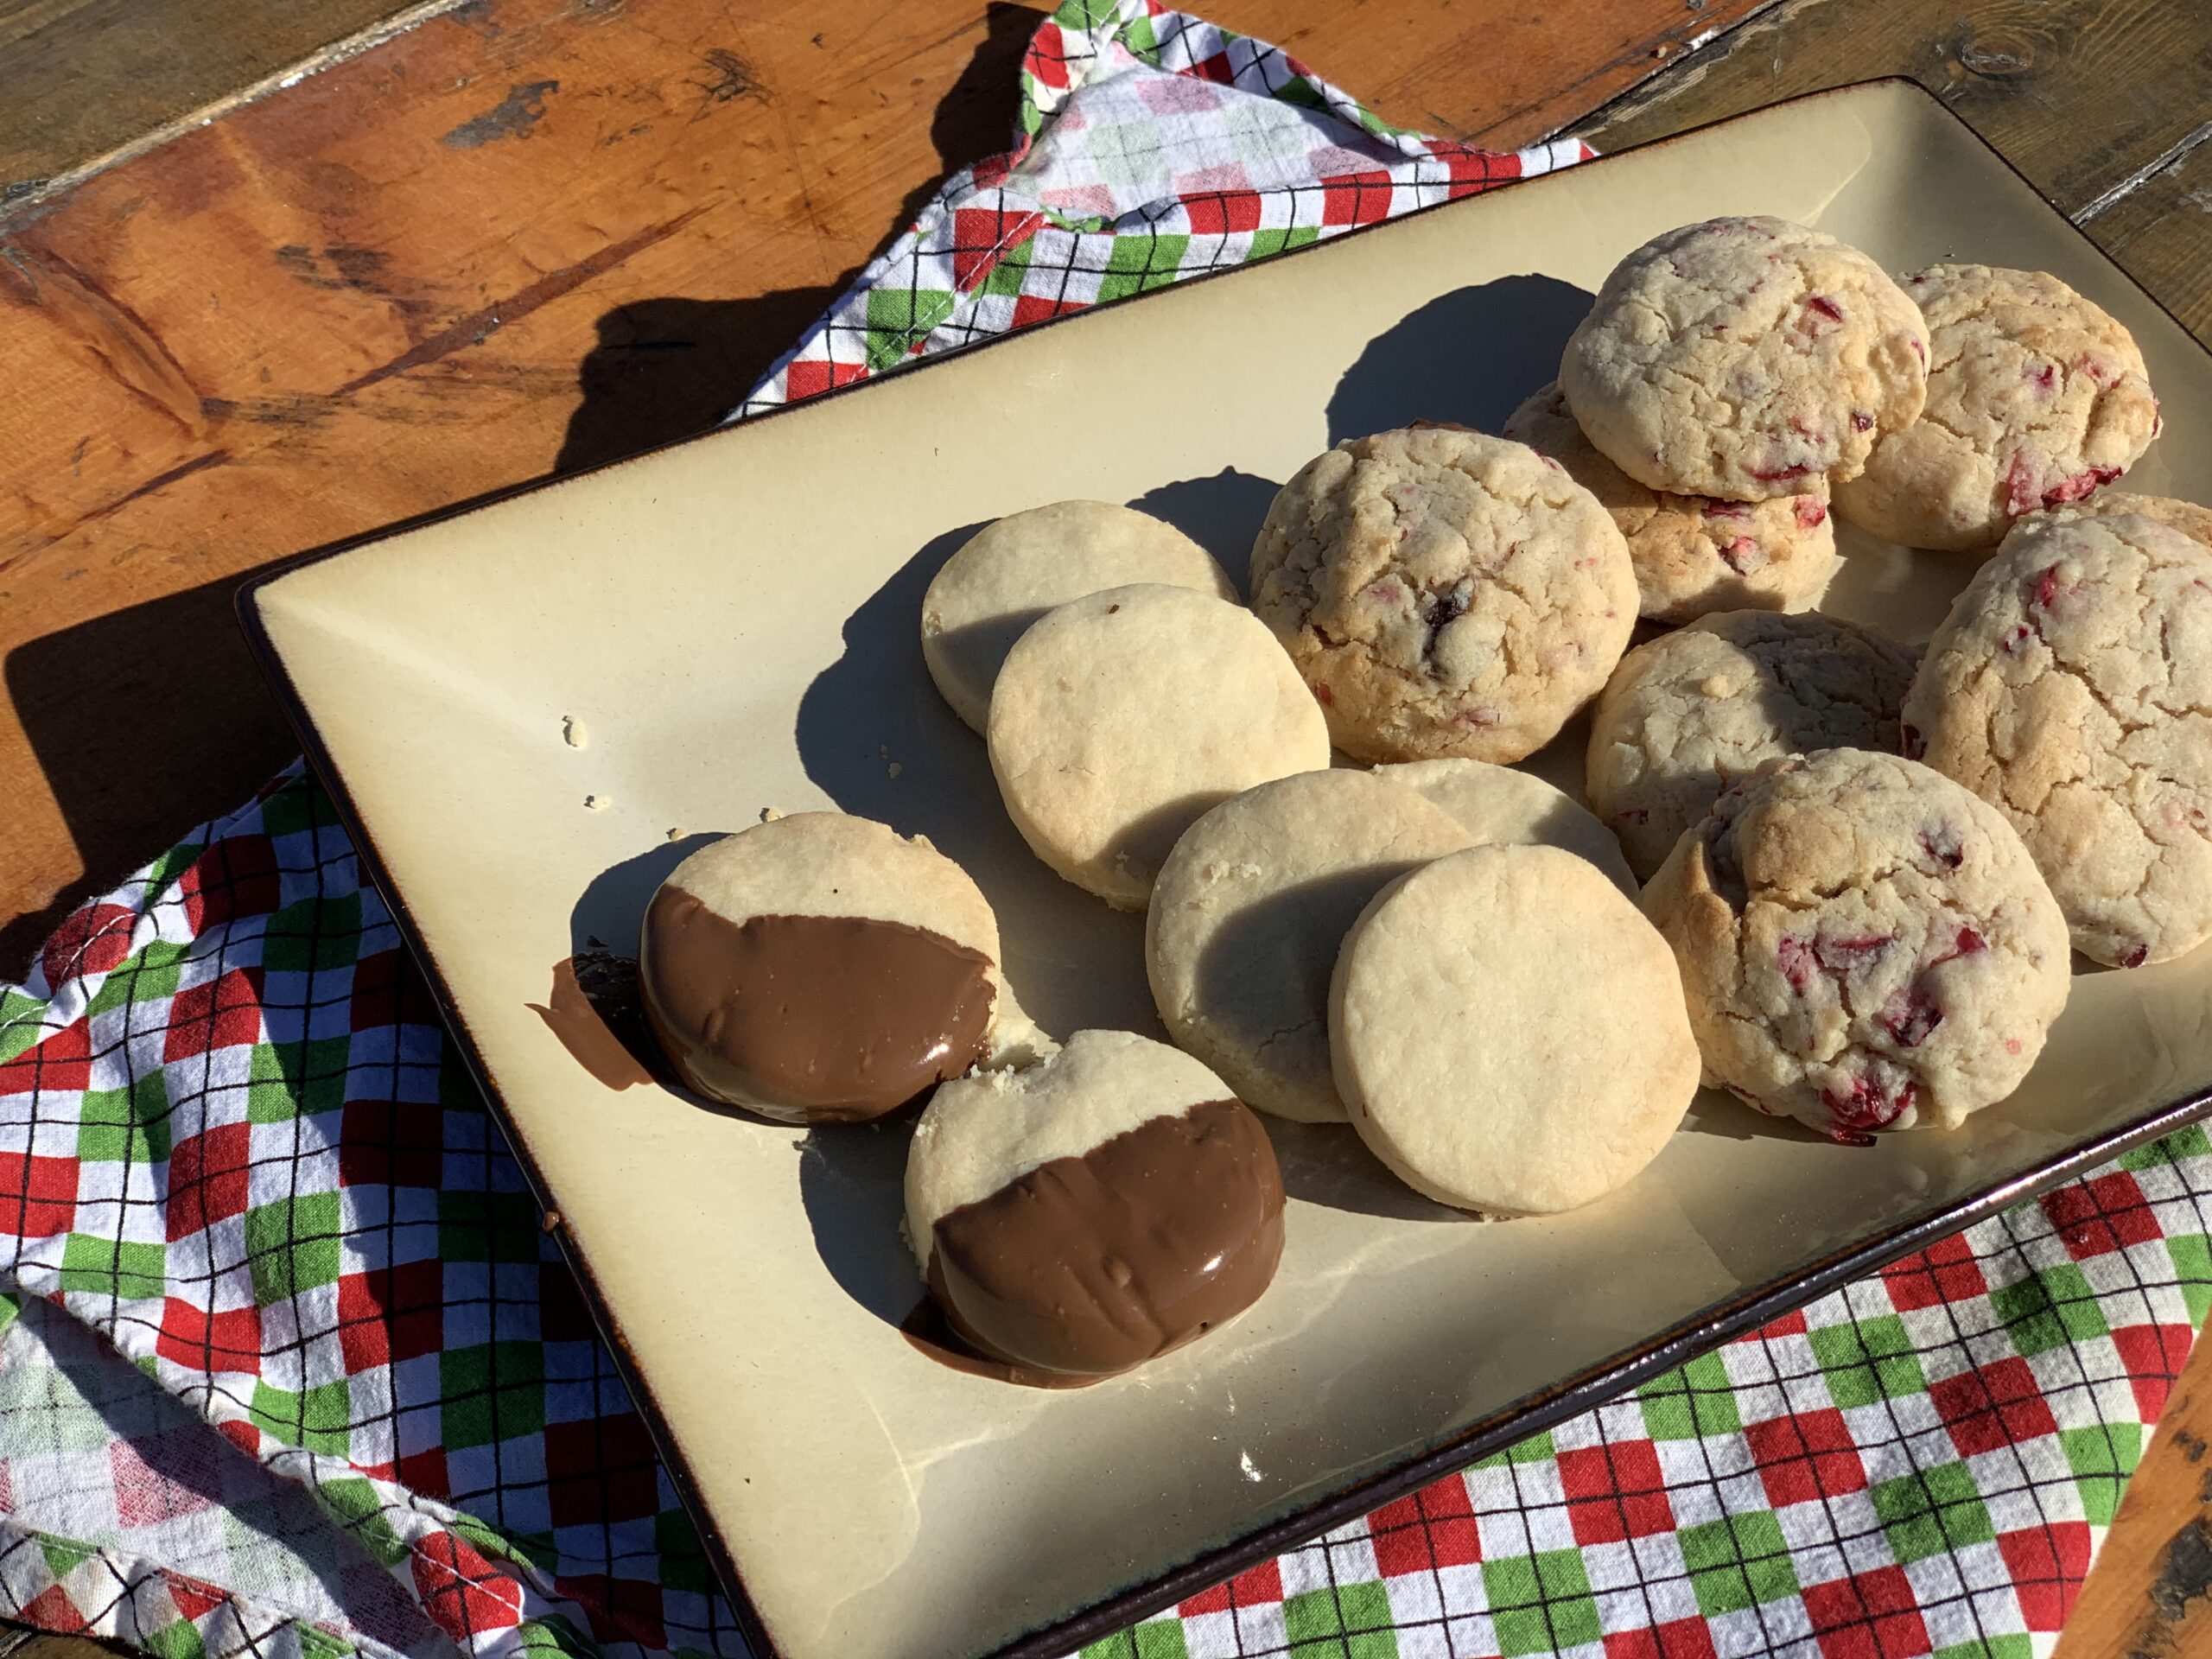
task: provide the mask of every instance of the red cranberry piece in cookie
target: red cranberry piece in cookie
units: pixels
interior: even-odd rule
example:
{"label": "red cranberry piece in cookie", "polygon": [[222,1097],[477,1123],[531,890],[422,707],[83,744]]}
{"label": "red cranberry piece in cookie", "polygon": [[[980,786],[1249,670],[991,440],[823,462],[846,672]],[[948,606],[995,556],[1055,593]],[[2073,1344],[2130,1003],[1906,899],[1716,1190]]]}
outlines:
{"label": "red cranberry piece in cookie", "polygon": [[1798,525],[1808,530],[1815,529],[1824,523],[1828,516],[1827,508],[1818,498],[1811,496],[1798,496],[1795,502],[1795,516]]}
{"label": "red cranberry piece in cookie", "polygon": [[1835,1120],[1836,1128],[1831,1131],[1832,1137],[1845,1144],[1872,1144],[1870,1131],[1888,1127],[1911,1107],[1916,1096],[1916,1085],[1908,1081],[1894,1096],[1889,1094],[1873,1079],[1862,1073],[1852,1078],[1848,1090],[1824,1089],[1821,1098]]}

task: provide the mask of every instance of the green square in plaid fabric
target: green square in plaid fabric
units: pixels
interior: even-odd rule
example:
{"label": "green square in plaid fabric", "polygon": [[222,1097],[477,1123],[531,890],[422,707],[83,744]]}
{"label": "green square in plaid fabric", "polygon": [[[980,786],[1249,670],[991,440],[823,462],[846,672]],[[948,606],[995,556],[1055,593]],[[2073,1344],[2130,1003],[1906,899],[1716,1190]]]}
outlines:
{"label": "green square in plaid fabric", "polygon": [[2104,1337],[2109,1329],[2098,1307],[2095,1294],[2078,1267],[2069,1262],[2040,1270],[2031,1277],[1991,1290],[1991,1305],[2018,1350],[2026,1356],[2039,1353],[2073,1341]]}
{"label": "green square in plaid fabric", "polygon": [[1799,1586],[1778,1522],[1771,1511],[1756,1510],[1683,1529],[1677,1536],[1700,1611],[1709,1618],[1796,1594]]}
{"label": "green square in plaid fabric", "polygon": [[244,1229],[249,1269],[257,1302],[266,1306],[307,1289],[336,1282],[340,1274],[343,1218],[340,1195],[334,1192],[307,1194],[250,1208],[245,1214]]}
{"label": "green square in plaid fabric", "polygon": [[1078,1659],[1190,1659],[1188,1646],[1180,1619],[1168,1618],[1142,1624],[1090,1644],[1082,1649]]}
{"label": "green square in plaid fabric", "polygon": [[354,1645],[337,1637],[296,1620],[291,1627],[299,1640],[302,1659],[348,1659],[359,1650]]}
{"label": "green square in plaid fabric", "polygon": [[283,908],[269,918],[263,940],[263,966],[273,972],[324,971],[352,967],[360,955],[361,901],[358,892],[326,897],[308,896]]}
{"label": "green square in plaid fabric", "polygon": [[347,1451],[351,1418],[350,1392],[343,1379],[296,1392],[277,1388],[257,1378],[247,1408],[250,1418],[260,1429],[310,1451],[342,1455]]}
{"label": "green square in plaid fabric", "polygon": [[1680,1440],[1736,1432],[1742,1427],[1730,1379],[1721,1356],[1716,1353],[1701,1357],[1638,1389],[1637,1395],[1647,1433],[1655,1440]]}
{"label": "green square in plaid fabric", "polygon": [[41,1535],[38,1541],[40,1553],[48,1569],[56,1579],[62,1578],[86,1561],[92,1559],[96,1552],[89,1547],[48,1535]]}
{"label": "green square in plaid fabric", "polygon": [[600,1649],[580,1632],[569,1621],[555,1612],[526,1621],[517,1631],[518,1645],[525,1651],[542,1656],[563,1655],[580,1659],[594,1659]]}
{"label": "green square in plaid fabric", "polygon": [[446,1262],[535,1262],[540,1259],[539,1212],[533,1198],[526,1193],[474,1192],[442,1192],[439,1195],[439,1255]]}
{"label": "green square in plaid fabric", "polygon": [[681,1509],[662,1510],[655,1518],[655,1546],[661,1560],[663,1582],[671,1589],[705,1594],[717,1592],[720,1587],[688,1513]]}
{"label": "green square in plaid fabric", "polygon": [[1555,1452],[1550,1433],[1547,1430],[1504,1451],[1491,1454],[1470,1465],[1472,1470],[1504,1469],[1510,1464],[1541,1463],[1554,1459]]}
{"label": "green square in plaid fabric", "polygon": [[1319,239],[1319,232],[1310,226],[1288,229],[1262,228],[1252,232],[1250,238],[1251,258],[1256,259],[1269,257],[1279,252],[1292,251],[1311,245]]}
{"label": "green square in plaid fabric", "polygon": [[2201,1234],[2171,1235],[2164,1240],[2177,1277],[2179,1289],[2192,1326],[2202,1326],[2212,1305],[2212,1243]]}
{"label": "green square in plaid fabric", "polygon": [[1883,1399],[1925,1392],[1927,1385],[1903,1320],[1892,1314],[1859,1319],[1856,1324],[1811,1327],[1808,1333],[1812,1348],[1826,1374],[1829,1393],[1838,1407],[1847,1408],[1873,1404]]}
{"label": "green square in plaid fabric", "polygon": [[1147,238],[1124,237],[1116,238],[1098,287],[1099,302],[1122,299],[1173,283],[1181,276],[1181,263],[1189,241],[1188,236],[1170,234]]}
{"label": "green square in plaid fabric", "polygon": [[338,1110],[345,1104],[350,1038],[340,1036],[281,1045],[257,1044],[251,1051],[248,1071],[247,1116],[251,1123],[280,1122]]}
{"label": "green square in plaid fabric", "polygon": [[1965,1463],[1953,1463],[1874,1484],[1871,1496],[1897,1560],[1904,1564],[1962,1545],[1993,1541],[1996,1534],[1971,1471]]}
{"label": "green square in plaid fabric", "polygon": [[154,1002],[174,995],[181,986],[183,968],[190,947],[164,940],[151,940],[129,964],[107,976],[86,1005],[88,1016],[119,1010],[130,1004]]}
{"label": "green square in plaid fabric", "polygon": [[1601,1639],[1602,1626],[1580,1553],[1574,1549],[1559,1549],[1483,1562],[1483,1580],[1500,1652],[1506,1659],[1545,1653]]}
{"label": "green square in plaid fabric", "polygon": [[387,1567],[405,1561],[410,1552],[384,1516],[382,1503],[366,1479],[327,1478],[318,1484],[317,1494],[339,1517],[351,1535]]}
{"label": "green square in plaid fabric", "polygon": [[156,1625],[144,1632],[145,1645],[161,1659],[205,1659],[206,1647],[196,1627],[188,1618],[178,1618],[165,1624]]}
{"label": "green square in plaid fabric", "polygon": [[2061,1430],[2059,1437],[2087,1519],[2095,1526],[2110,1525],[2129,1478],[2140,1459],[2143,1431],[2139,1424],[2118,1423],[2099,1427]]}
{"label": "green square in plaid fabric", "polygon": [[879,288],[870,291],[867,310],[868,331],[865,358],[871,372],[879,372],[905,359],[912,346],[946,320],[956,308],[957,296],[950,290]]}
{"label": "green square in plaid fabric", "polygon": [[1033,243],[1026,241],[1005,252],[993,266],[982,285],[981,293],[995,296],[1018,299],[1023,292],[1023,283],[1031,269],[1035,251]]}
{"label": "green square in plaid fabric", "polygon": [[442,1443],[448,1451],[460,1450],[540,1432],[544,1425],[543,1350],[540,1344],[524,1342],[503,1342],[444,1351],[439,1355]]}
{"label": "green square in plaid fabric", "polygon": [[2034,1659],[2034,1641],[2030,1636],[2007,1632],[1942,1648],[1932,1655],[1932,1659]]}
{"label": "green square in plaid fabric", "polygon": [[2170,1135],[2127,1151],[2116,1160],[2119,1166],[2133,1173],[2174,1164],[2184,1159],[2202,1157],[2212,1152],[2212,1137],[2202,1124],[2191,1124]]}
{"label": "green square in plaid fabric", "polygon": [[127,1087],[86,1091],[82,1097],[76,1155],[84,1162],[126,1162],[143,1166],[168,1159],[171,1148],[170,1103],[160,1071],[149,1071],[132,1080]]}
{"label": "green square in plaid fabric", "polygon": [[153,1298],[164,1294],[166,1271],[164,1246],[156,1243],[131,1243],[73,1233],[66,1238],[59,1276],[60,1288],[65,1292],[84,1291],[129,1298]]}
{"label": "green square in plaid fabric", "polygon": [[1377,1580],[1300,1593],[1287,1598],[1282,1605],[1282,1618],[1291,1655],[1304,1659],[1395,1659],[1397,1646],[1392,1631],[1395,1622],[1385,1587]]}
{"label": "green square in plaid fabric", "polygon": [[331,799],[308,773],[302,772],[258,802],[262,832],[273,839],[338,826],[340,820]]}

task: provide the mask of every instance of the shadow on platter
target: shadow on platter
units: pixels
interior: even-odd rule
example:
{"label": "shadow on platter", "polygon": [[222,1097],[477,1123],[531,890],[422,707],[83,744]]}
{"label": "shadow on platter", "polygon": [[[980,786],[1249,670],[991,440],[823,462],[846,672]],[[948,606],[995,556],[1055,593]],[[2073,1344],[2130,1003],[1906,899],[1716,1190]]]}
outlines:
{"label": "shadow on platter", "polygon": [[1004,811],[983,738],[963,723],[939,696],[923,661],[919,631],[922,598],[937,571],[982,525],[966,524],[933,537],[846,619],[842,656],[810,683],[798,709],[795,740],[807,776],[843,811],[886,823],[904,835],[920,835],[976,879],[994,908],[1001,931],[1002,963],[1011,989],[1028,1015],[1057,1036],[1086,1027],[1108,1027],[1157,1034],[1160,1028],[1143,974],[1141,916],[1116,912],[1062,879],[1034,856]]}
{"label": "shadow on platter", "polygon": [[1564,344],[1594,302],[1592,293],[1549,276],[1523,275],[1462,288],[1424,305],[1374,339],[1339,380],[1326,410],[1332,444],[1408,424],[1416,419],[1458,423],[1492,435],[1529,395],[1557,377]]}
{"label": "shadow on platter", "polygon": [[1249,601],[1249,569],[1252,545],[1281,486],[1275,481],[1230,467],[1211,476],[1187,479],[1160,486],[1128,501],[1127,505],[1170,523],[1199,544],[1221,564],[1240,596]]}
{"label": "shadow on platter", "polygon": [[1701,1087],[1694,1098],[1681,1125],[1681,1131],[1743,1141],[1782,1140],[1816,1145],[1830,1144],[1829,1139],[1792,1117],[1767,1115],[1738,1102],[1715,1088]]}
{"label": "shadow on platter", "polygon": [[924,1293],[920,1276],[903,1236],[905,1166],[915,1116],[910,1109],[871,1122],[815,1126],[798,1146],[798,1176],[802,1204],[821,1260],[835,1282],[858,1305],[892,1327],[902,1325]]}
{"label": "shadow on platter", "polygon": [[1276,1155],[1287,1198],[1344,1211],[1395,1220],[1471,1223],[1476,1217],[1429,1199],[1405,1185],[1370,1153],[1350,1124],[1298,1122],[1268,1116],[1262,1118]]}

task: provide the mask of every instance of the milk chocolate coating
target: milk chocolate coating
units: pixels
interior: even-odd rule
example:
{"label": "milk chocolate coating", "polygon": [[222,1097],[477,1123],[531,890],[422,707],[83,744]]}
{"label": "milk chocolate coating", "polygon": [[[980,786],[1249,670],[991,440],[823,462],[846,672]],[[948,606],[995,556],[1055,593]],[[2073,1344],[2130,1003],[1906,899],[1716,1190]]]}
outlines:
{"label": "milk chocolate coating", "polygon": [[865,1121],[899,1109],[944,1079],[959,1076],[985,1054],[993,1001],[988,957],[927,930],[870,918],[765,915],[734,924],[681,889],[664,886],[651,903],[643,933],[641,967],[646,1012],[654,1035],[683,1081],[702,1095],[791,1122]]}
{"label": "milk chocolate coating", "polygon": [[958,1332],[986,1351],[1042,1371],[1096,1376],[1127,1370],[1194,1338],[1247,1308],[1269,1284],[1281,1254],[1284,1196],[1275,1156],[1256,1116],[1234,1099],[1200,1103],[1185,1112],[1153,1119],[1077,1157],[1051,1160],[986,1197],[941,1217],[934,1225],[928,1285]]}

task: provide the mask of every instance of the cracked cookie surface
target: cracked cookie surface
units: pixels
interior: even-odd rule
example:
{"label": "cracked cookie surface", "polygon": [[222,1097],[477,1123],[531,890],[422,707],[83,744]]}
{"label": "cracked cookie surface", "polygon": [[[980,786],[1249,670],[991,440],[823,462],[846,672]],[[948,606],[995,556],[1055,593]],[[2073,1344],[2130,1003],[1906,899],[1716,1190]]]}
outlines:
{"label": "cracked cookie surface", "polygon": [[1450,814],[1414,791],[1372,773],[1339,769],[1303,773],[1254,788],[1211,810],[1185,832],[1163,867],[1146,918],[1146,966],[1155,1003],[1176,1044],[1214,1069],[1247,1103],[1281,1116],[1307,1122],[1343,1122],[1346,1113],[1331,1074],[1326,1014],[1330,978],[1343,938],[1376,891],[1425,862],[1471,844],[1472,837]]}
{"label": "cracked cookie surface", "polygon": [[2070,988],[2066,922],[2035,864],[2003,813],[1934,769],[1895,756],[1839,748],[1783,760],[1728,789],[1694,834],[1684,837],[1643,894],[1643,910],[1673,945],[1707,1072],[1758,1110],[1795,1118],[1841,1142],[1866,1143],[1875,1130],[1955,1126],[2012,1092],[2031,1068]]}
{"label": "cracked cookie surface", "polygon": [[[2212,510],[2198,503],[2171,498],[2103,489],[2081,500],[2048,510],[2049,518],[2065,521],[2133,514],[2150,518],[2209,546],[2212,546]],[[2042,514],[2023,521],[2022,529],[2030,522],[2041,522]]]}
{"label": "cracked cookie surface", "polygon": [[1417,426],[1346,442],[1310,461],[1277,494],[1251,554],[1253,607],[1281,642],[1325,713],[1332,741],[1353,757],[1375,762],[1456,756],[1510,763],[1541,747],[1601,686],[1628,642],[1638,605],[1627,548],[1609,514],[1563,468],[1522,445],[1459,429]]}
{"label": "cracked cookie surface", "polygon": [[2024,523],[1962,592],[1931,643],[1904,706],[1906,747],[2004,811],[2026,843],[2071,925],[2075,946],[2100,963],[2129,967],[2178,956],[2212,933],[2212,548],[2144,516],[2126,514]]}
{"label": "cracked cookie surface", "polygon": [[1860,476],[1836,486],[1836,506],[1852,523],[1891,542],[1940,550],[1970,551],[1994,547],[2023,514],[2080,499],[2120,475],[2140,457],[2158,429],[2159,417],[2143,359],[2129,331],[2099,307],[2047,273],[1968,264],[1937,265],[1903,279],[1929,326],[1931,354],[1926,402],[1916,423],[1882,435]]}
{"label": "cracked cookie surface", "polygon": [[1535,393],[1505,422],[1503,435],[1557,461],[1607,509],[1626,540],[1638,586],[1641,615],[1677,624],[1711,613],[1741,609],[1801,610],[1815,604],[1840,563],[1824,478],[1808,478],[1801,493],[1753,503],[1656,491],[1624,473],[1588,442],[1555,382]]}
{"label": "cracked cookie surface", "polygon": [[1638,647],[1624,657],[1595,708],[1586,765],[1586,796],[1603,822],[1614,831],[1637,874],[1647,880],[1728,785],[1780,756],[1830,747],[1895,749],[1898,710],[1914,669],[1905,651],[1871,631],[1825,615],[1740,612],[1707,618]]}
{"label": "cracked cookie surface", "polygon": [[1777,218],[1721,218],[1668,232],[1628,256],[1610,275],[1564,351],[1560,382],[1578,421],[1594,445],[1628,474],[1656,490],[1746,500],[1797,494],[1818,474],[1837,481],[1856,475],[1881,434],[1910,424],[1923,408],[1928,355],[1927,329],[1914,302],[1871,258],[1827,234]]}

